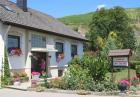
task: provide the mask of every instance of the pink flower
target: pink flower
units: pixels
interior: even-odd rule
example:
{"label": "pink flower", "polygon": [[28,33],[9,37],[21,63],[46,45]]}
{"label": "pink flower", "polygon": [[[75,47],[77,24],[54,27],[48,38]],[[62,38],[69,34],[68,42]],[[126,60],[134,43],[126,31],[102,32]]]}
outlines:
{"label": "pink flower", "polygon": [[122,80],[118,83],[121,85],[127,85],[128,86],[129,84],[128,80]]}
{"label": "pink flower", "polygon": [[33,75],[39,75],[41,73],[37,72],[32,72]]}

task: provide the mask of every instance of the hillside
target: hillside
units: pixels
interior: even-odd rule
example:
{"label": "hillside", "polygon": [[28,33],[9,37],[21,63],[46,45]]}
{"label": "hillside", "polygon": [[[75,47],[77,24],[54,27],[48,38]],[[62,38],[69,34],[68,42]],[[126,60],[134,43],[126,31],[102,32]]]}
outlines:
{"label": "hillside", "polygon": [[[61,18],[58,19],[64,23],[69,26],[76,31],[77,31],[83,35],[87,32],[88,32],[89,29],[89,25],[92,19],[92,14],[95,12],[91,12],[89,13],[76,15],[68,16]],[[136,32],[140,32],[140,8],[136,8],[134,9],[126,9],[126,12],[130,18],[131,19],[131,23],[137,26],[135,28],[136,30]]]}

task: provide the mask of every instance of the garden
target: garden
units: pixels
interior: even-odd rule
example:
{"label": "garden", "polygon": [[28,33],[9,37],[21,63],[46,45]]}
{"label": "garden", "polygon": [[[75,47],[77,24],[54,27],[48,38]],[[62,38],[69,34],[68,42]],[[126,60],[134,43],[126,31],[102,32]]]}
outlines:
{"label": "garden", "polygon": [[[97,93],[104,93],[101,95],[119,95],[121,92],[126,94],[129,93],[130,95],[134,95],[139,94],[140,88],[140,80],[139,82],[140,76],[140,65],[137,65],[135,69],[133,68],[130,69],[131,79],[131,84],[128,80],[128,69],[126,68],[120,68],[114,69],[114,76],[115,82],[112,82],[111,72],[110,67],[111,66],[110,61],[107,60],[98,52],[95,53],[90,55],[89,54],[85,54],[82,58],[77,57],[72,60],[69,64],[68,70],[66,71],[64,76],[60,78],[58,77],[48,80],[45,79],[43,83],[39,84],[35,89],[37,91],[42,91],[51,89],[56,90],[70,90],[74,91],[76,90],[78,94],[88,94],[92,92]],[[128,91],[129,85],[130,84],[132,85]],[[133,64],[134,66],[134,63]]]}

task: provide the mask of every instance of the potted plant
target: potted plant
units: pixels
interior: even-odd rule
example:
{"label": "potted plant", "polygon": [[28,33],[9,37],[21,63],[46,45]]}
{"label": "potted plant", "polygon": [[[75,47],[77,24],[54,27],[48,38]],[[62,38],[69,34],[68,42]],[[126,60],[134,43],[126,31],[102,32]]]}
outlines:
{"label": "potted plant", "polygon": [[21,84],[19,75],[17,74],[19,73],[15,73],[13,76],[13,85],[18,86]]}
{"label": "potted plant", "polygon": [[9,48],[8,51],[10,56],[16,55],[19,56],[23,53],[22,52],[20,48]]}
{"label": "potted plant", "polygon": [[32,72],[32,79],[35,80],[39,80],[40,73],[38,72]]}
{"label": "potted plant", "polygon": [[125,92],[128,88],[129,84],[128,80],[122,80],[120,81],[118,87],[119,85],[119,89],[121,92]]}
{"label": "potted plant", "polygon": [[19,73],[19,78],[20,76],[21,83],[26,82],[28,82],[29,78],[25,72],[21,72],[23,73]]}

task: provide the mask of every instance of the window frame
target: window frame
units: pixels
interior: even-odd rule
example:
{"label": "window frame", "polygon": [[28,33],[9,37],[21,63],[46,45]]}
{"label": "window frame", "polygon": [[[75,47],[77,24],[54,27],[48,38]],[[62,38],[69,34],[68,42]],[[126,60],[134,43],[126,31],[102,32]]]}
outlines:
{"label": "window frame", "polygon": [[[32,48],[46,48],[46,44],[47,44],[47,39],[46,39],[46,36],[40,34],[36,34],[36,33],[31,34],[31,46]],[[39,40],[36,39],[38,38]],[[41,42],[42,44],[40,45]],[[36,42],[34,42],[35,40]],[[45,43],[43,44],[43,42]],[[39,39],[39,38],[41,38]],[[40,40],[41,39],[41,40]]]}
{"label": "window frame", "polygon": [[8,41],[9,41],[9,38],[17,39],[18,41],[18,47],[8,47],[8,43],[9,44],[8,42],[7,44],[8,49],[13,48],[20,48],[20,36],[12,35],[8,35]]}
{"label": "window frame", "polygon": [[56,60],[58,57],[58,55],[63,53],[64,55],[64,43],[60,42],[56,42],[55,44],[55,48],[57,49],[57,45],[56,47],[57,44],[61,44],[62,46],[62,51],[61,52],[59,51],[56,52]]}

